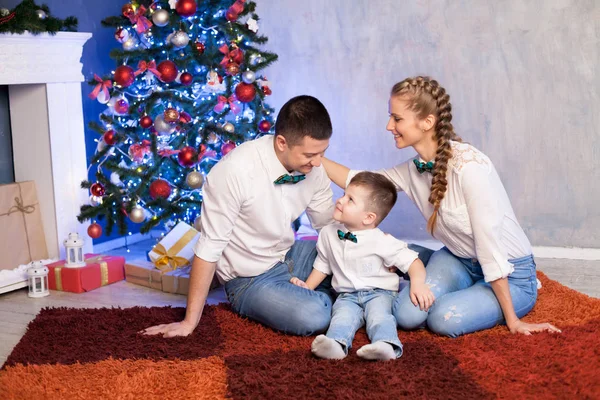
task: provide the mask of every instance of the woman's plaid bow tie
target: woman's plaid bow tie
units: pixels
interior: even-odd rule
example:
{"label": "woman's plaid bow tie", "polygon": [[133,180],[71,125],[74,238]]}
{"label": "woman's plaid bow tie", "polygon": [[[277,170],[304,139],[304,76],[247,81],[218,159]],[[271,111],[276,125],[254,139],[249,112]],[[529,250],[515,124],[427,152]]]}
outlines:
{"label": "woman's plaid bow tie", "polygon": [[340,240],[347,240],[357,243],[357,239],[355,235],[350,232],[347,232],[345,235],[343,231],[339,230],[337,230],[337,233]]}
{"label": "woman's plaid bow tie", "polygon": [[288,183],[295,184],[305,179],[305,175],[294,175],[284,174],[275,180],[274,183],[276,185]]}
{"label": "woman's plaid bow tie", "polygon": [[434,164],[433,160],[426,163],[420,161],[416,159],[412,159],[419,173],[428,172],[432,173],[431,172],[433,171]]}

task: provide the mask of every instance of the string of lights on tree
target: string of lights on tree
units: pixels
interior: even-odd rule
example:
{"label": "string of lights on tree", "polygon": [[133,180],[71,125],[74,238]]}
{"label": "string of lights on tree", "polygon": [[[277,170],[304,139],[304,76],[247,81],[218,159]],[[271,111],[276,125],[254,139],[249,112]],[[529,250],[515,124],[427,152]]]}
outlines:
{"label": "string of lights on tree", "polygon": [[[105,219],[107,236],[117,226],[119,234],[126,235],[129,221],[141,225],[140,232],[145,234],[162,223],[168,230],[182,220],[199,228],[203,178],[219,160],[239,144],[270,132],[273,124],[274,111],[264,100],[271,92],[269,81],[257,73],[277,60],[277,55],[258,48],[268,39],[258,34],[258,17],[255,13],[256,3],[244,0],[164,0],[160,1],[140,0],[123,5],[122,15],[105,19],[102,25],[115,28],[115,38],[122,46],[112,50],[110,55],[118,65],[109,76],[96,76],[89,82],[93,87],[90,97],[107,106],[98,120],[89,124],[89,128],[99,134],[96,151],[90,162],[90,170],[95,169],[95,180],[82,181],[82,187],[90,190],[90,203],[81,207],[79,221]],[[88,230],[89,236],[96,238],[102,235],[102,227],[94,221]]]}

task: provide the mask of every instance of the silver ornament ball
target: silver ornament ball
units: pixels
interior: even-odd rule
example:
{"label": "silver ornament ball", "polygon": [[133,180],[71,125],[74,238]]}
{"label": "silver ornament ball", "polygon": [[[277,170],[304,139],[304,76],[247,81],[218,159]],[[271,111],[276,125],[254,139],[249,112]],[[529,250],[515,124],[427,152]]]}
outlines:
{"label": "silver ornament ball", "polygon": [[175,126],[165,121],[163,115],[159,115],[155,118],[154,122],[154,126],[157,132],[162,135],[168,135],[172,134],[175,130]]}
{"label": "silver ornament ball", "polygon": [[199,233],[201,230],[201,216],[199,216],[195,219],[194,223],[194,227]]}
{"label": "silver ornament ball", "polygon": [[10,13],[9,9],[5,8],[0,8],[0,17],[4,17],[9,15]]}
{"label": "silver ornament ball", "polygon": [[171,37],[170,41],[173,45],[175,48],[179,49],[183,48],[187,46],[190,40],[190,38],[188,34],[182,31],[178,31]]}
{"label": "silver ornament ball", "polygon": [[130,36],[125,42],[123,42],[122,46],[125,51],[130,51],[134,50],[137,45],[137,41],[135,40],[134,36]]}
{"label": "silver ornament ball", "polygon": [[186,178],[186,182],[189,187],[193,189],[197,189],[201,187],[203,184],[204,179],[202,174],[197,171],[193,171],[188,174]]}
{"label": "silver ornament ball", "polygon": [[235,131],[235,127],[232,123],[228,122],[223,125],[223,130],[226,132],[230,133],[234,133]]}
{"label": "silver ornament ball", "polygon": [[39,9],[37,11],[36,9],[36,14],[38,17],[38,18],[43,20],[47,18],[47,14],[43,10]]}
{"label": "silver ornament ball", "polygon": [[135,206],[129,214],[129,217],[132,222],[136,223],[140,223],[144,221],[145,221],[146,216],[145,215],[145,211],[142,207],[138,206]]}
{"label": "silver ornament ball", "polygon": [[170,16],[169,18],[169,13],[168,11],[163,9],[159,9],[153,14],[152,19],[153,23],[158,27],[162,27],[166,26],[169,22]]}
{"label": "silver ornament ball", "polygon": [[243,82],[249,84],[251,84],[255,82],[256,78],[255,72],[250,70],[243,72],[242,77]]}
{"label": "silver ornament ball", "polygon": [[91,195],[90,198],[90,205],[95,206],[97,206],[103,203],[102,197]]}

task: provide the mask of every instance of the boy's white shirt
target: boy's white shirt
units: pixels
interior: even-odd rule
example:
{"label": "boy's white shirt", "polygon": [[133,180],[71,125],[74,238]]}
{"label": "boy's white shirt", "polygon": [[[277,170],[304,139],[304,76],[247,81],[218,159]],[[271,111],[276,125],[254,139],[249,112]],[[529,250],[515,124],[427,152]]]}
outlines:
{"label": "boy's white shirt", "polygon": [[329,180],[323,167],[314,167],[304,180],[296,184],[274,185],[274,181],[280,176],[288,173],[277,157],[273,145],[273,135],[269,135],[242,144],[217,163],[207,176],[203,188],[203,198],[201,224],[201,235],[194,249],[195,255],[206,261],[217,263],[217,276],[222,283],[238,277],[251,277],[261,275],[283,259],[295,240],[292,224],[305,210],[313,226],[318,229],[332,222],[334,208],[333,195]]}
{"label": "boy's white shirt", "polygon": [[[506,277],[515,270],[509,259],[520,258],[532,254],[531,245],[517,220],[505,189],[494,166],[488,157],[469,144],[451,141],[453,156],[448,162],[447,179],[447,190],[441,203],[435,230],[435,238],[440,241],[455,255],[462,258],[478,259],[487,282]],[[427,172],[420,174],[411,159],[395,167],[377,171],[388,178],[415,203],[427,221],[435,209],[428,200],[431,192],[432,174]],[[351,170],[348,176],[347,184],[360,170]]]}
{"label": "boy's white shirt", "polygon": [[418,258],[418,253],[409,249],[406,243],[386,234],[377,228],[353,232],[357,239],[357,243],[347,240],[340,240],[337,231],[349,232],[344,225],[339,223],[335,223],[322,228],[317,243],[318,254],[313,267],[324,274],[332,275],[332,287],[337,293],[352,292],[379,288],[387,290],[398,291],[399,283],[399,277],[395,272],[390,272],[388,268],[394,266],[406,274],[411,264]]}

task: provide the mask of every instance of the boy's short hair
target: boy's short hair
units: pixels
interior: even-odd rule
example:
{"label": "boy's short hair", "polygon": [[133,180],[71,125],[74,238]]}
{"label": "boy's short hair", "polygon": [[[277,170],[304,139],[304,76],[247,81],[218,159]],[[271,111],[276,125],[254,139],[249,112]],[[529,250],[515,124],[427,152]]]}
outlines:
{"label": "boy's short hair", "polygon": [[363,171],[353,177],[349,184],[361,187],[367,190],[369,193],[366,203],[367,211],[373,212],[377,215],[376,222],[376,227],[380,224],[390,212],[397,200],[397,190],[394,184],[387,178],[383,175],[378,173]]}
{"label": "boy's short hair", "polygon": [[326,108],[319,100],[314,97],[306,95],[302,95],[293,98],[286,102],[279,112],[276,121],[274,134],[284,136],[289,146],[294,146],[300,143],[305,136],[318,140],[326,140],[330,138],[332,134],[332,126],[329,114]]}

